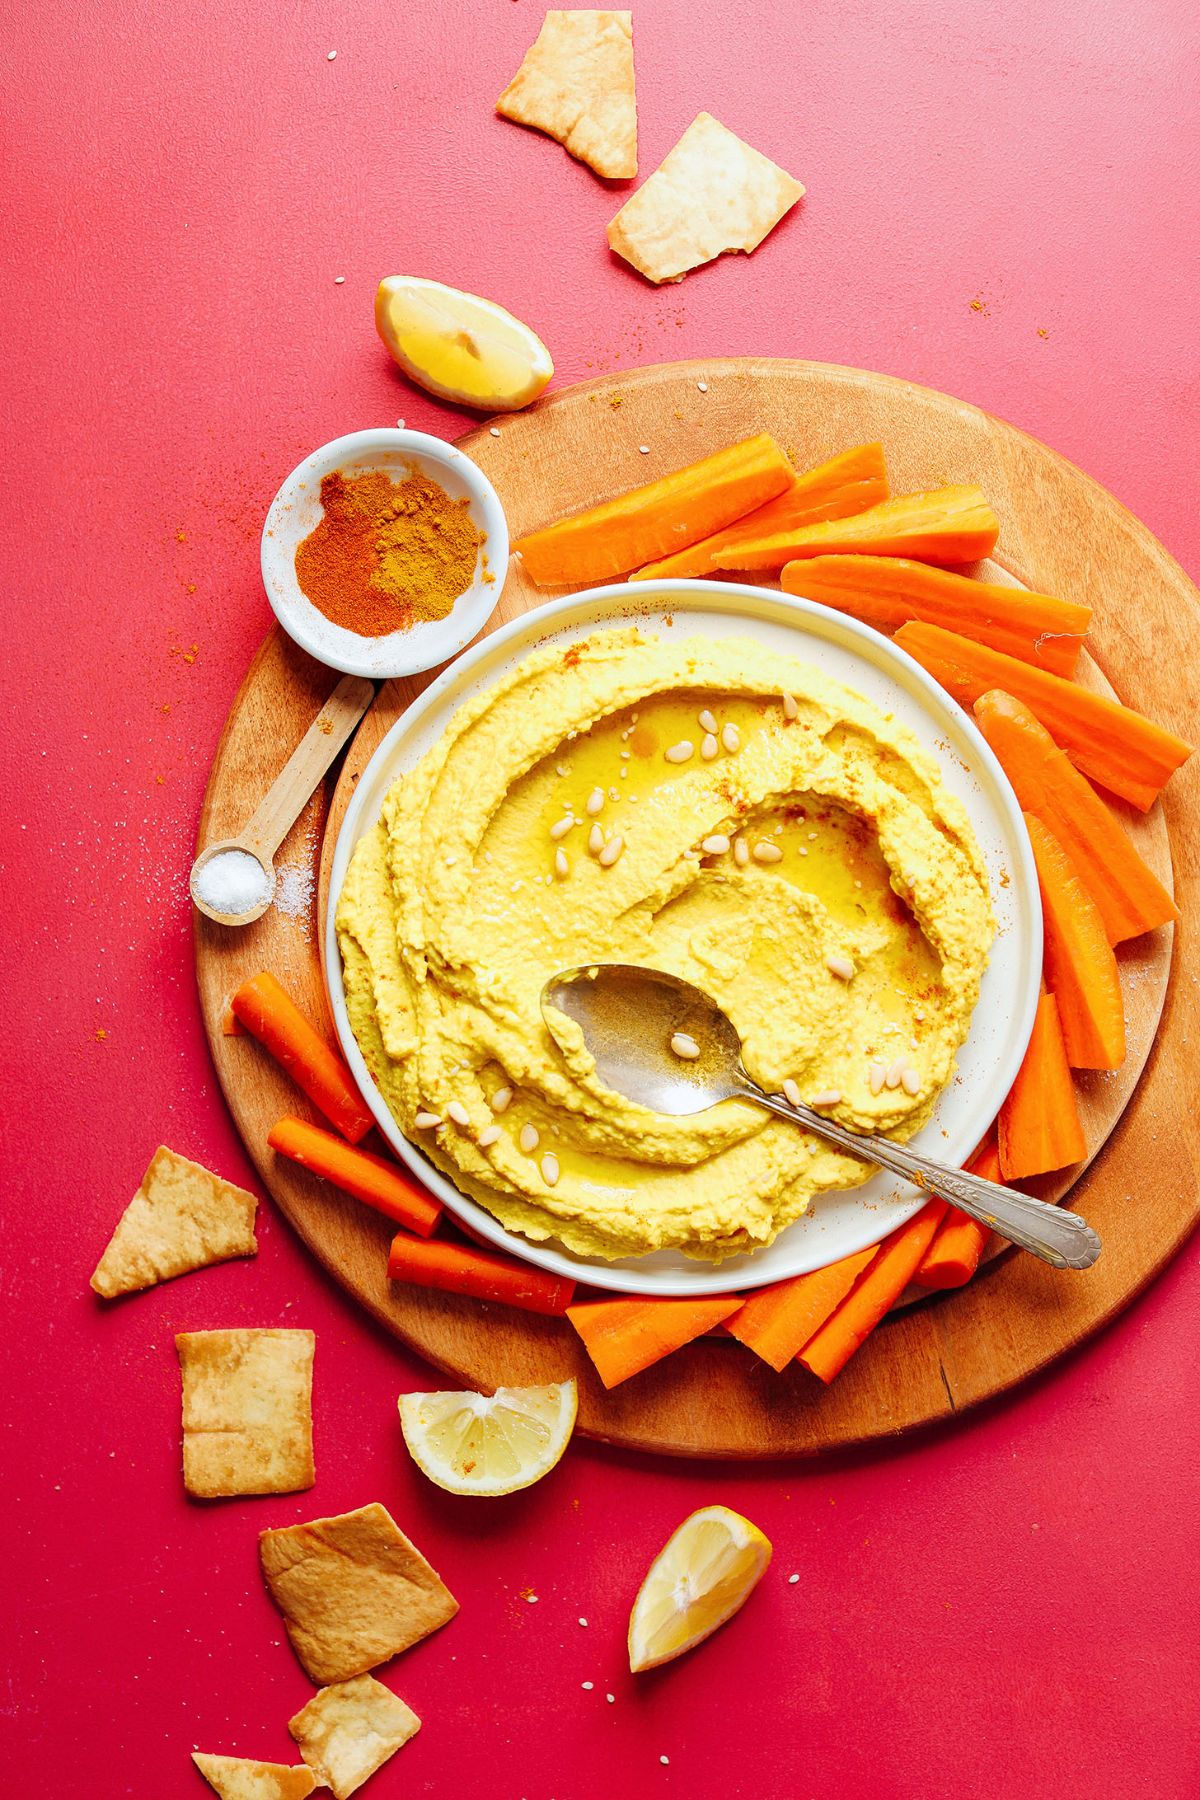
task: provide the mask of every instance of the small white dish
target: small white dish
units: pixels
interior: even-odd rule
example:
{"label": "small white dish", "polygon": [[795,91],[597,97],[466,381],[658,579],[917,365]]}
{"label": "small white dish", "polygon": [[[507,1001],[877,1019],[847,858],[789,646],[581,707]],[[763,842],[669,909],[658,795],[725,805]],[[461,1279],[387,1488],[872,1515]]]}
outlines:
{"label": "small white dish", "polygon": [[409,707],[381,742],[359,780],[338,834],[330,875],[330,902],[321,953],[339,1044],[382,1134],[395,1154],[475,1238],[543,1268],[613,1292],[689,1297],[746,1290],[820,1268],[877,1242],[919,1210],[925,1198],[915,1187],[881,1171],[856,1188],[824,1194],[769,1246],[715,1266],[670,1250],[616,1262],[577,1257],[553,1241],[536,1243],[510,1232],[430,1163],[420,1146],[404,1136],[370,1075],[349,1023],[335,923],[336,907],[354,845],[377,821],[386,791],[438,739],[454,712],[544,643],[568,644],[594,630],[635,623],[662,637],[753,637],[785,654],[796,654],[896,716],[937,760],[946,786],[967,808],[988,870],[998,930],[968,1036],[957,1057],[957,1071],[913,1145],[952,1168],[966,1161],[994,1118],[1018,1071],[1033,1026],[1042,969],[1042,917],[1032,853],[1017,798],[976,724],[916,662],[886,636],[830,608],[766,588],[694,580],[664,580],[611,586],[563,596],[507,623],[437,677]]}
{"label": "small white dish", "polygon": [[[339,671],[380,680],[408,675],[437,666],[455,656],[485,625],[500,597],[508,565],[509,543],[505,514],[493,486],[473,462],[453,446],[424,433],[380,427],[344,435],[313,452],[284,480],[266,516],[261,543],[261,568],[266,595],[282,627],[309,654]],[[439,484],[454,499],[467,499],[469,515],[484,537],[471,586],[457,599],[446,618],[421,622],[378,638],[363,637],[329,621],[300,590],[295,573],[295,549],[323,517],[320,496],[321,479],[334,471],[384,470],[401,479],[413,466]]]}

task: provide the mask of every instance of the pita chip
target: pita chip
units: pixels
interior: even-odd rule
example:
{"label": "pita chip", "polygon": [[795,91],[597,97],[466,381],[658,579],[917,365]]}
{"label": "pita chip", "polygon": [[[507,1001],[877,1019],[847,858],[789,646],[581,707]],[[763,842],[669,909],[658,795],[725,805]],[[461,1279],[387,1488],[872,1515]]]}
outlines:
{"label": "pita chip", "polygon": [[182,1372],[183,1471],[187,1492],[201,1498],[292,1492],[311,1487],[315,1479],[312,1442],[311,1392],[315,1334],[303,1329],[232,1329],[178,1334],[175,1339]]}
{"label": "pita chip", "polygon": [[337,1800],[346,1800],[420,1728],[420,1719],[403,1701],[370,1675],[365,1675],[324,1689],[288,1722],[288,1729],[318,1780],[331,1789]]}
{"label": "pita chip", "polygon": [[690,270],[728,251],[752,252],[805,192],[804,186],[705,112],[699,114],[658,168],[621,208],[608,227],[609,246],[654,284],[678,280]]}
{"label": "pita chip", "polygon": [[628,179],[637,173],[635,89],[631,11],[556,11],[547,11],[541,30],[515,76],[497,100],[497,111],[504,117],[545,132],[605,179]]}
{"label": "pita chip", "polygon": [[317,1686],[344,1682],[391,1658],[447,1622],[458,1611],[458,1604],[427,1561],[398,1528],[383,1506],[375,1502],[351,1512],[280,1529],[266,1530],[260,1536],[260,1560],[268,1588],[284,1619],[290,1642],[305,1670]]}
{"label": "pita chip", "polygon": [[318,1783],[311,1769],[224,1756],[193,1752],[193,1761],[215,1792],[224,1800],[306,1800]]}
{"label": "pita chip", "polygon": [[171,1150],[160,1147],[114,1232],[90,1281],[95,1292],[105,1298],[143,1289],[195,1269],[258,1252],[254,1228],[257,1198]]}

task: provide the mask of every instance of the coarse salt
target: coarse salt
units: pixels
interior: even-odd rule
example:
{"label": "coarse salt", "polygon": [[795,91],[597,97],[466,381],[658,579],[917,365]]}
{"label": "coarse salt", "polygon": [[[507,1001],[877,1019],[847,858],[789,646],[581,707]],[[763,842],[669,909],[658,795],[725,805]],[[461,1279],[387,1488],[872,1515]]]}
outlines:
{"label": "coarse salt", "polygon": [[251,853],[238,849],[230,849],[210,858],[197,873],[194,879],[194,890],[197,898],[214,911],[236,918],[266,901],[271,895],[271,882],[262,864]]}

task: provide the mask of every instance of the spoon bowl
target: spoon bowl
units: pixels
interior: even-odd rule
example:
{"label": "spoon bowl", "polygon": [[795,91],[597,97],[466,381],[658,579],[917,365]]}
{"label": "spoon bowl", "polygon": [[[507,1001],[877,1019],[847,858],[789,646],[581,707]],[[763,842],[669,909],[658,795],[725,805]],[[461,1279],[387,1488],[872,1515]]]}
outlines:
{"label": "spoon bowl", "polygon": [[[262,855],[249,843],[242,838],[230,838],[210,844],[196,857],[189,875],[189,889],[193,903],[204,916],[222,926],[239,927],[252,923],[264,915],[272,903],[276,885],[276,874],[272,860]],[[229,852],[239,852],[253,859],[264,875],[266,886],[265,897],[248,909],[239,913],[228,913],[214,907],[203,898],[201,879],[203,870],[217,858]]]}
{"label": "spoon bowl", "polygon": [[656,1112],[688,1117],[732,1097],[748,1100],[798,1125],[849,1154],[903,1176],[932,1196],[946,1201],[1058,1268],[1085,1269],[1094,1263],[1102,1251],[1099,1236],[1079,1216],[963,1171],[950,1169],[889,1138],[853,1132],[828,1114],[842,1102],[839,1092],[816,1094],[808,1106],[762,1090],[743,1069],[740,1036],[722,1009],[702,990],[662,971],[626,964],[590,964],[562,971],[545,984],[541,997],[543,1018],[559,1046],[570,1047],[570,1025],[578,1031],[604,1086]]}

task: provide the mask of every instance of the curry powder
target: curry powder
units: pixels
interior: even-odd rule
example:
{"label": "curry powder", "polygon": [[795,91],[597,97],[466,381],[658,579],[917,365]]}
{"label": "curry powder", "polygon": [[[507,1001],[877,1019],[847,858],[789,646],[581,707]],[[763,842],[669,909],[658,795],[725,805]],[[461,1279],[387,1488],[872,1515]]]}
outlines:
{"label": "curry powder", "polygon": [[467,500],[456,500],[414,466],[405,479],[394,481],[385,471],[369,470],[351,475],[334,470],[321,481],[322,519],[297,547],[294,565],[300,589],[326,618],[359,636],[377,637],[449,614],[457,598],[472,584],[479,550],[485,540],[470,517]]}

